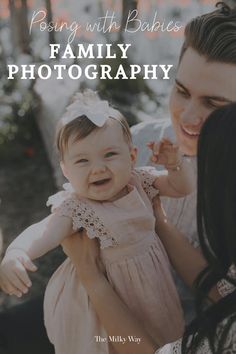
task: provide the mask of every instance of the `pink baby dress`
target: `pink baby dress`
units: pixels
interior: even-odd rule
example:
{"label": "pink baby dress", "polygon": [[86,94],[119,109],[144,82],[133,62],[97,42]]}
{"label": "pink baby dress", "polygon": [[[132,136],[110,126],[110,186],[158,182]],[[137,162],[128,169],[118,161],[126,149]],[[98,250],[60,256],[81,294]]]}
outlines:
{"label": "pink baby dress", "polygon": [[[88,237],[93,238],[97,237],[100,241],[101,253],[109,281],[117,293],[134,315],[145,327],[147,331],[154,339],[159,338],[161,345],[174,341],[182,336],[184,327],[181,306],[171,274],[169,261],[161,242],[155,232],[155,220],[152,208],[152,199],[158,192],[152,185],[157,176],[154,168],[142,168],[134,171],[128,187],[128,194],[121,198],[112,202],[100,202],[87,199],[80,199],[71,191],[62,191],[51,197],[48,202],[52,205],[52,212],[72,218],[74,231],[83,228],[87,230]],[[108,337],[96,314],[83,286],[79,281],[74,267],[68,258],[57,270],[49,281],[46,291],[44,303],[45,323],[48,335],[55,348],[57,354],[106,354],[115,352],[111,347],[113,341],[122,341],[119,337]],[[134,339],[127,334],[126,341]]]}

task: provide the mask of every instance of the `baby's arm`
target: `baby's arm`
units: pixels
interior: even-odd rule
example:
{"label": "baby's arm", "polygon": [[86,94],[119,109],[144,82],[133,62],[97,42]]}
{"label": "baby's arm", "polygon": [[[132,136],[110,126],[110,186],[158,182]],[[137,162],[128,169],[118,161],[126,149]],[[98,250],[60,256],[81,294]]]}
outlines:
{"label": "baby's arm", "polygon": [[64,238],[72,233],[71,218],[66,217],[53,214],[39,222],[29,227],[20,234],[9,246],[1,264],[0,271],[0,284],[2,289],[7,293],[16,295],[19,297],[28,291],[28,287],[32,285],[26,270],[34,271],[38,268],[30,261],[39,257],[59,245]]}
{"label": "baby's arm", "polygon": [[7,253],[14,249],[19,249],[25,252],[29,256],[31,260],[38,258],[59,245],[65,237],[73,233],[72,228],[72,221],[69,217],[52,214],[40,222],[36,224],[32,225],[22,232],[10,245],[7,250]]}
{"label": "baby's arm", "polygon": [[163,165],[166,168],[167,172],[166,174],[159,175],[156,179],[154,183],[154,187],[158,189],[161,196],[176,197],[182,197],[194,191],[195,185],[195,178],[194,171],[189,160],[184,158],[181,154],[177,145],[173,144],[167,139],[163,138],[160,143],[156,143],[152,142],[147,145],[152,150],[152,154],[153,154],[151,158],[152,162]]}

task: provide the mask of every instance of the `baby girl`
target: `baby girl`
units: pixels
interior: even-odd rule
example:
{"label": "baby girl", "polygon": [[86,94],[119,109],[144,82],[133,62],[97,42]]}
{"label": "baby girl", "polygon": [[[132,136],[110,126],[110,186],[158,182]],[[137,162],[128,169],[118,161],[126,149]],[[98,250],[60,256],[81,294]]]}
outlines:
{"label": "baby girl", "polygon": [[[148,144],[153,152],[152,160],[165,166],[167,174],[158,174],[153,167],[135,169],[136,149],[132,144],[132,140],[128,124],[120,112],[114,109],[105,101],[101,101],[95,93],[89,90],[84,93],[77,94],[73,103],[68,108],[59,125],[56,138],[62,172],[70,183],[65,185],[64,190],[49,198],[48,205],[52,205],[52,214],[45,220],[26,229],[10,244],[2,263],[2,268],[5,291],[12,293],[27,292],[30,282],[26,270],[35,270],[31,261],[59,245],[67,236],[75,232],[86,231],[89,238],[98,238],[101,250],[101,255],[108,279],[123,301],[144,325],[147,331],[154,339],[158,338],[161,345],[178,339],[183,333],[183,320],[180,302],[172,279],[169,262],[160,240],[155,232],[155,220],[152,207],[152,199],[158,194],[173,197],[181,197],[192,191],[191,169],[186,160],[181,157],[177,146],[165,138],[158,144],[153,142]],[[55,348],[57,354],[113,353],[113,349],[82,285],[77,278],[76,271],[69,258],[58,269],[51,278],[46,289],[44,308],[46,329],[49,337]],[[102,343],[95,341],[99,336],[106,339]]]}

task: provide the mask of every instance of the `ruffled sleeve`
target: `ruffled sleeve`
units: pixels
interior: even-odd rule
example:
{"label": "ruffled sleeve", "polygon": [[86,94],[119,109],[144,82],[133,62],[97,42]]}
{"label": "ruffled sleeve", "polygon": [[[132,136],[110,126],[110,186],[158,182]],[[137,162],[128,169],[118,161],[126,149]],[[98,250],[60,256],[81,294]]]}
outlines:
{"label": "ruffled sleeve", "polygon": [[116,240],[112,237],[102,221],[96,214],[95,210],[91,206],[87,201],[83,199],[79,199],[74,192],[70,184],[63,185],[64,190],[57,193],[49,198],[47,202],[47,206],[52,206],[51,209],[53,213],[57,213],[59,215],[68,217],[72,219],[72,227],[74,231],[79,231],[85,229],[89,238],[92,239],[96,237],[100,240],[100,245],[101,249],[114,246],[117,244]]}
{"label": "ruffled sleeve", "polygon": [[141,180],[142,186],[147,195],[151,201],[155,196],[159,194],[159,190],[154,187],[153,184],[159,174],[157,170],[153,167],[143,167],[135,169],[135,170]]}
{"label": "ruffled sleeve", "polygon": [[[73,188],[70,183],[65,183],[63,186],[63,190],[58,192],[55,194],[49,197],[46,204],[47,206],[51,206],[51,210],[52,214],[54,212],[60,211],[63,202],[69,199],[73,199],[75,196],[75,194]],[[64,216],[69,216],[67,215],[66,215]]]}

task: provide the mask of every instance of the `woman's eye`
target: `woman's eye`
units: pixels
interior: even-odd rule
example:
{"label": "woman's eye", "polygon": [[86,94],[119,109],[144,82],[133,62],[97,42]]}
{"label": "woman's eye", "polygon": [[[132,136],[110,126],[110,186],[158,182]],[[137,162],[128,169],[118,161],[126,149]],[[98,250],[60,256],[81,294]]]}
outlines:
{"label": "woman's eye", "polygon": [[115,152],[109,152],[105,154],[105,157],[109,158],[110,157],[117,155],[117,153]]}

